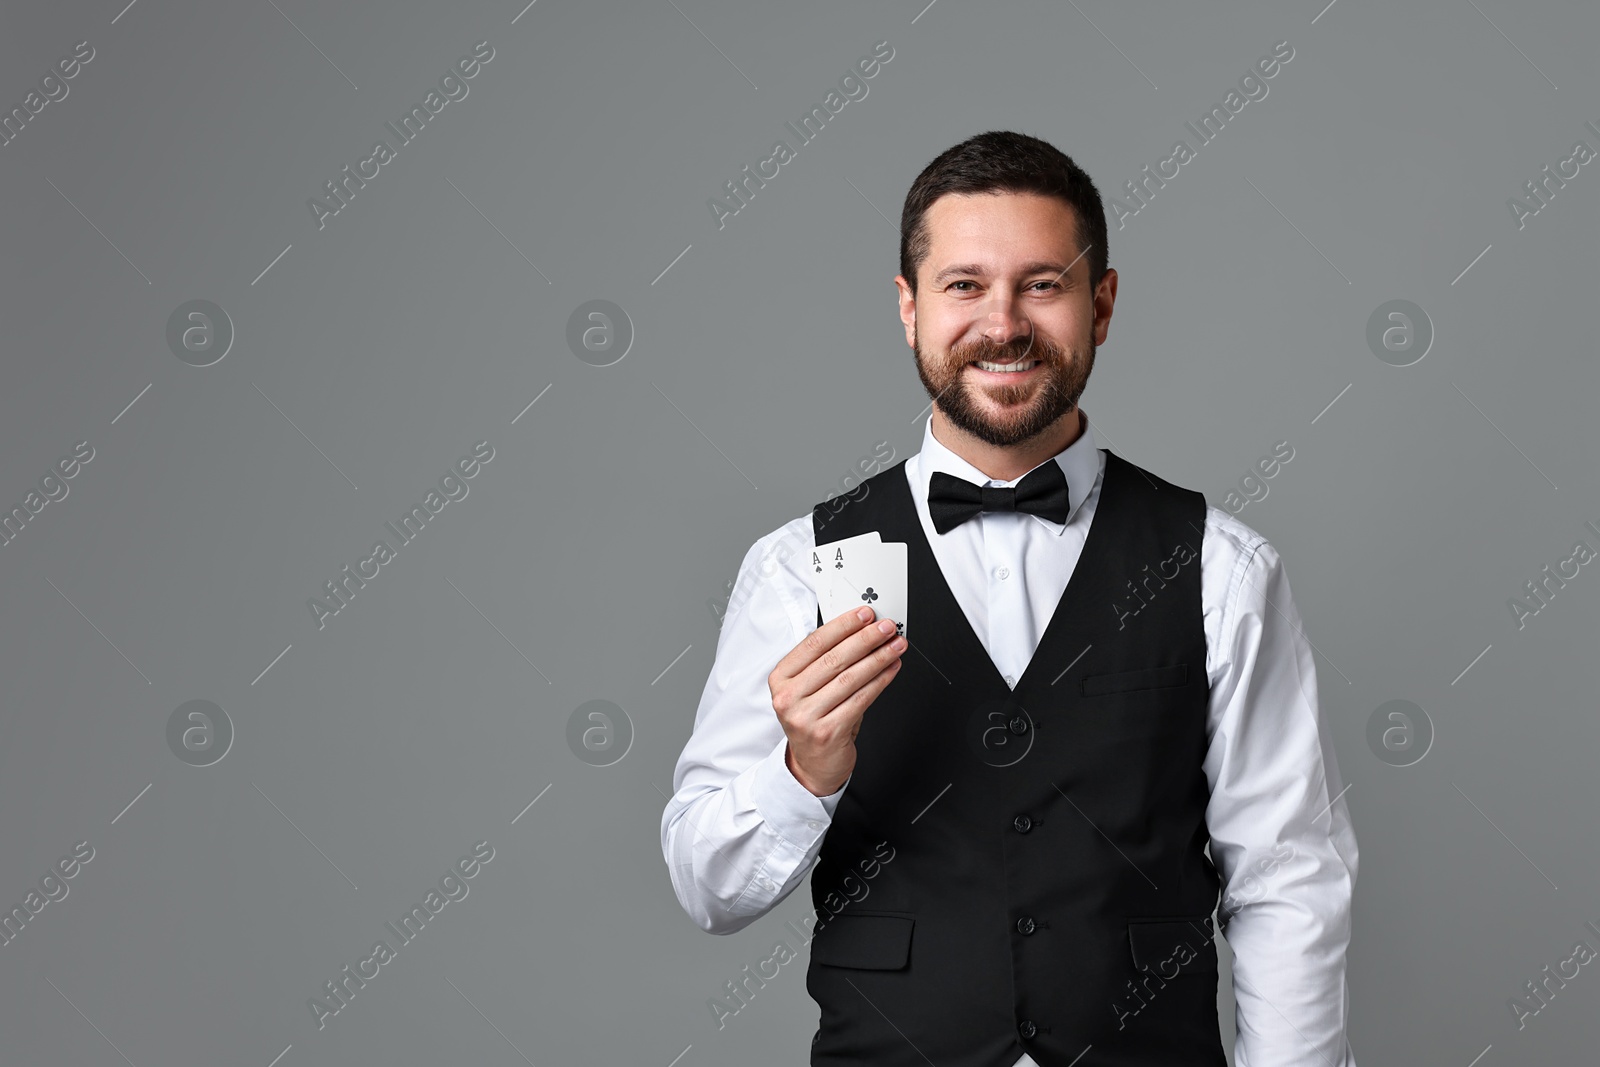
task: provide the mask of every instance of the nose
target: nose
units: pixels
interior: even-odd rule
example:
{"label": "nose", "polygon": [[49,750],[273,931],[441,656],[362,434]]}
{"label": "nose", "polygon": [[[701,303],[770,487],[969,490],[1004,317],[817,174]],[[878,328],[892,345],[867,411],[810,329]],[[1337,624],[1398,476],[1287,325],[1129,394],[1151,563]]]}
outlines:
{"label": "nose", "polygon": [[975,324],[978,330],[994,344],[1004,345],[1023,337],[1031,337],[1033,330],[1032,324],[1015,296],[997,286],[985,297],[977,311],[978,318]]}

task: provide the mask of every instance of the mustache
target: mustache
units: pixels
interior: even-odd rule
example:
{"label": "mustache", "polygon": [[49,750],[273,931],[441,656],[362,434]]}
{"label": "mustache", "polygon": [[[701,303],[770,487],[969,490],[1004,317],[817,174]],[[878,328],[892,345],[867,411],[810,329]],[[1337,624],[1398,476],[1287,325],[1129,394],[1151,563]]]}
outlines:
{"label": "mustache", "polygon": [[1048,365],[1059,365],[1065,356],[1063,350],[1052,342],[1036,338],[1031,334],[1003,344],[998,344],[985,338],[951,349],[951,359],[965,364],[974,361],[1006,363],[1022,359],[1039,359]]}

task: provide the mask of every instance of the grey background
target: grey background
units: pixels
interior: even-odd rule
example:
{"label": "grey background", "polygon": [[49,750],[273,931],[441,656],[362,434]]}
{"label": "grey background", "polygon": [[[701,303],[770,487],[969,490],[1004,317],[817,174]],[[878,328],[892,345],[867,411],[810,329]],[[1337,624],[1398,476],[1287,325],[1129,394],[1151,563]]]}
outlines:
{"label": "grey background", "polygon": [[[810,906],[801,892],[737,936],[705,936],[678,909],[659,849],[658,822],[716,643],[716,604],[749,543],[822,499],[879,439],[914,452],[926,406],[893,304],[899,206],[914,175],[944,147],[989,128],[1048,138],[1086,168],[1109,199],[1282,39],[1296,51],[1269,87],[1109,242],[1121,299],[1084,402],[1105,445],[1216,502],[1280,439],[1296,456],[1239,515],[1281,549],[1311,641],[1362,855],[1349,968],[1352,1043],[1360,1064],[1574,1063],[1593,1047],[1600,981],[1588,968],[1520,1033],[1505,1002],[1600,920],[1594,828],[1598,587],[1591,565],[1520,631],[1506,603],[1597,524],[1593,299],[1600,178],[1589,165],[1520,231],[1505,203],[1600,121],[1600,10],[1576,3],[1264,4],[791,4],[349,3],[116,0],[92,4],[10,3],[0,19],[0,102],[9,110],[80,39],[97,54],[0,156],[4,372],[0,389],[0,499],[8,508],[81,439],[96,456],[0,555],[0,901],[9,909],[80,839],[96,856],[0,955],[0,1060],[7,1064],[697,1064],[802,1063],[816,1016],[797,960],[720,1032],[706,1003]],[[480,839],[497,850],[470,887],[320,1032],[306,1003]],[[481,439],[497,451],[469,488],[320,631],[305,605]],[[495,59],[322,231],[305,205],[482,39]],[[868,88],[720,231],[706,204],[883,39],[895,50]],[[1364,341],[1368,315],[1392,298],[1422,305],[1437,331],[1428,356],[1403,369],[1380,362]],[[226,358],[197,369],[166,348],[167,317],[191,298],[221,304],[238,332]],[[1368,716],[1394,698],[1417,702],[1438,734],[1425,760],[1396,769],[1367,747]],[[221,762],[193,768],[167,748],[167,717],[193,698],[221,704],[237,733]],[[623,306],[637,334],[625,359],[595,368],[567,348],[567,317],[592,298]],[[567,748],[568,716],[594,698],[622,706],[635,733],[622,761],[593,768]]]}

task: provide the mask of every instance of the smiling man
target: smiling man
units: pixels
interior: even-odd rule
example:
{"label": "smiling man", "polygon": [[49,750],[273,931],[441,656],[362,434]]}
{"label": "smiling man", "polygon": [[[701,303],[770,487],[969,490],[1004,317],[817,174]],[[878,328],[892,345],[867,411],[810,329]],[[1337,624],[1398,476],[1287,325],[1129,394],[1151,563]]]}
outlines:
{"label": "smiling man", "polygon": [[[756,541],[740,567],[755,591],[728,615],[661,824],[663,850],[680,904],[705,931],[735,933],[772,909],[810,874],[818,917],[806,985],[821,1011],[809,1063],[882,1067],[1222,1066],[1213,913],[1233,950],[1237,1067],[1356,1066],[1348,1046],[1345,960],[1358,858],[1332,747],[1323,734],[1314,663],[1279,555],[1261,535],[1204,499],[1098,446],[1080,401],[1118,294],[1100,196],[1085,173],[1049,143],[994,130],[947,149],[918,175],[903,205],[898,312],[932,408],[920,452]],[[906,545],[912,646],[867,607],[824,620],[806,573],[812,547],[871,532]],[[887,844],[895,861],[874,866],[870,888],[856,872]]]}

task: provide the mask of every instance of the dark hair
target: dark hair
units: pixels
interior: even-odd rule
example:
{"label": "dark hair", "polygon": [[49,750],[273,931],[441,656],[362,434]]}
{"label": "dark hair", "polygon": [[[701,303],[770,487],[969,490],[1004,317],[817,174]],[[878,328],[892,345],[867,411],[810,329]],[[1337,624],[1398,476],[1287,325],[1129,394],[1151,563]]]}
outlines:
{"label": "dark hair", "polygon": [[929,253],[931,241],[925,221],[926,211],[944,194],[970,194],[1001,191],[1034,193],[1056,197],[1070,205],[1076,214],[1079,244],[1087,242],[1091,292],[1107,270],[1108,255],[1106,218],[1100,196],[1090,177],[1068,156],[1041,139],[1010,131],[989,131],[975,135],[943,152],[924,168],[908,191],[902,211],[900,254],[900,270],[916,296],[918,269]]}

